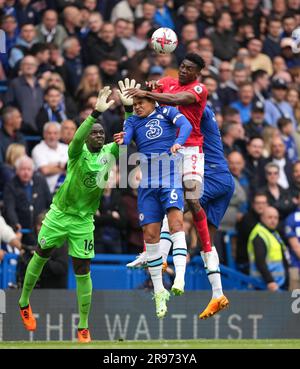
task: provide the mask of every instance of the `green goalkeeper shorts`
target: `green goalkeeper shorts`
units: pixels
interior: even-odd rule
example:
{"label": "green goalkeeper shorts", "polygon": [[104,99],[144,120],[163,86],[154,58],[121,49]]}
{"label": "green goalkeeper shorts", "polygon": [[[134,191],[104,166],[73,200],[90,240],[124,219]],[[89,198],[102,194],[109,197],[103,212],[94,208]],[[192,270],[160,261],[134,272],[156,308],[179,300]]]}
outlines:
{"label": "green goalkeeper shorts", "polygon": [[93,235],[94,227],[93,218],[91,217],[84,219],[78,216],[64,213],[52,204],[51,208],[47,213],[38,236],[38,243],[43,250],[51,248],[60,248],[66,240],[68,244],[68,252],[70,256],[82,259],[89,259],[94,257],[94,233]]}

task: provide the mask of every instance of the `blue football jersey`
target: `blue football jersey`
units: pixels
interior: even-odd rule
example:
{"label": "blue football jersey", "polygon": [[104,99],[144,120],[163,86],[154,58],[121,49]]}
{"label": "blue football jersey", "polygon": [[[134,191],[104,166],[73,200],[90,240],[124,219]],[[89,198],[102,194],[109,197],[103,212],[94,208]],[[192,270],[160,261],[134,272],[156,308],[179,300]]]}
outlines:
{"label": "blue football jersey", "polygon": [[[179,112],[176,108],[168,106],[160,107],[158,106],[148,117],[140,117],[134,114],[124,122],[124,129],[125,133],[124,144],[128,145],[133,139],[136,143],[142,174],[142,180],[139,186],[146,187],[163,187],[168,188],[172,187],[177,188],[182,186],[180,164],[181,154],[171,155],[170,149],[175,143],[184,144],[192,129],[191,125],[185,116]],[[177,137],[177,128],[181,128]]]}
{"label": "blue football jersey", "polygon": [[228,165],[224,155],[223,146],[220,133],[215,117],[214,112],[206,105],[201,121],[201,132],[204,137],[203,151],[205,155],[204,175],[208,173],[213,170],[214,171],[222,172],[223,171],[229,171]]}
{"label": "blue football jersey", "polygon": [[146,117],[140,117],[136,115],[133,115],[124,122],[124,130],[126,133],[124,141],[124,144],[129,144],[133,138],[136,144],[138,152],[146,155],[147,157],[155,153],[159,154],[166,153],[170,153],[171,146],[175,143],[177,128],[176,123],[178,119],[186,119],[176,108],[168,106],[163,107],[156,107],[155,111]]}

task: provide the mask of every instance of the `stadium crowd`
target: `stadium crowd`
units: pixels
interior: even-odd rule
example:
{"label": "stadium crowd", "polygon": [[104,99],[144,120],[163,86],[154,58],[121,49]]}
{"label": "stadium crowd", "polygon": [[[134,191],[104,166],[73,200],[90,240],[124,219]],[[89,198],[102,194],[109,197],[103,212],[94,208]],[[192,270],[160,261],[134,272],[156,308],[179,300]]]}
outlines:
{"label": "stadium crowd", "polygon": [[[7,224],[18,234],[24,228],[33,231],[23,235],[22,244],[30,245],[36,244],[36,231],[41,215],[49,206],[53,194],[64,179],[66,167],[68,146],[78,126],[92,111],[99,89],[107,84],[112,87],[115,104],[102,116],[107,142],[112,142],[113,134],[122,130],[124,110],[116,92],[118,80],[130,77],[141,83],[167,76],[176,77],[179,64],[187,52],[199,53],[206,63],[201,77],[209,92],[208,103],[214,111],[221,131],[224,149],[235,183],[235,191],[215,241],[222,263],[227,263],[224,241],[230,232],[232,252],[238,268],[247,274],[249,261],[247,249],[248,237],[268,204],[279,211],[279,222],[275,225],[281,237],[292,253],[292,265],[299,279],[300,261],[300,54],[293,53],[291,33],[300,23],[300,0],[170,0],[56,0],[0,0],[1,41],[5,40],[0,57],[0,99],[1,117],[0,140],[0,187],[2,207],[1,212]],[[95,218],[95,253],[137,253],[141,251],[143,240],[137,213],[137,193],[135,189],[107,188]],[[153,31],[160,27],[171,27],[179,36],[179,44],[174,54],[157,54],[151,49],[149,41]],[[191,216],[188,212],[185,217],[185,227],[190,255],[200,253]],[[136,151],[133,144],[128,152]]]}

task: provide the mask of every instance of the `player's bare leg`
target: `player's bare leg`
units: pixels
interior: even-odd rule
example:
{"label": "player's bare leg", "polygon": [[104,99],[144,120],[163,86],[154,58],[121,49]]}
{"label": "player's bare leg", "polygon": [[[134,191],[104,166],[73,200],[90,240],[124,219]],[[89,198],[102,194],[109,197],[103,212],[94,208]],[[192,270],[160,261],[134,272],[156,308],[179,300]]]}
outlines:
{"label": "player's bare leg", "polygon": [[204,254],[205,262],[209,269],[213,270],[217,268],[216,262],[212,252],[211,241],[207,223],[207,219],[206,214],[204,210],[201,206],[199,202],[200,195],[201,189],[201,184],[198,180],[189,179],[184,181],[185,195],[185,199],[191,212],[192,212],[194,222],[202,247]]}
{"label": "player's bare leg", "polygon": [[[217,265],[217,269],[209,269],[206,264],[205,259],[204,253],[201,251],[201,256],[203,260],[208,279],[212,287],[212,298],[207,306],[204,310],[199,316],[200,319],[205,319],[210,317],[229,306],[229,302],[227,298],[223,293],[222,286],[218,254],[215,247],[213,245],[212,250],[212,257]],[[208,224],[209,231],[211,240],[214,240],[214,238],[217,228],[211,224]]]}
{"label": "player's bare leg", "polygon": [[90,310],[92,293],[92,283],[90,273],[90,259],[83,259],[72,257],[73,267],[76,279],[76,286],[78,305],[80,320],[79,320],[77,336],[80,343],[87,343],[91,341],[90,333],[88,326],[88,318]]}
{"label": "player's bare leg", "polygon": [[170,208],[167,213],[168,221],[170,232],[170,236],[173,246],[173,260],[175,268],[175,279],[173,285],[171,289],[174,295],[178,296],[184,294],[185,277],[187,250],[186,240],[185,237],[185,233],[183,229],[183,212],[176,208]]}
{"label": "player's bare leg", "polygon": [[19,305],[20,313],[24,326],[28,331],[36,331],[36,320],[32,312],[29,300],[31,294],[42,272],[44,266],[48,260],[53,249],[51,248],[44,250],[38,245],[36,250],[34,254],[27,267],[23,286],[21,296],[19,301]]}
{"label": "player's bare leg", "polygon": [[143,230],[144,238],[146,246],[146,252],[148,269],[153,283],[154,291],[154,296],[156,307],[156,314],[158,318],[162,318],[166,315],[167,311],[167,302],[170,296],[169,292],[164,288],[162,278],[162,263],[163,263],[160,249],[159,244],[159,239],[161,223],[157,222],[144,225]]}

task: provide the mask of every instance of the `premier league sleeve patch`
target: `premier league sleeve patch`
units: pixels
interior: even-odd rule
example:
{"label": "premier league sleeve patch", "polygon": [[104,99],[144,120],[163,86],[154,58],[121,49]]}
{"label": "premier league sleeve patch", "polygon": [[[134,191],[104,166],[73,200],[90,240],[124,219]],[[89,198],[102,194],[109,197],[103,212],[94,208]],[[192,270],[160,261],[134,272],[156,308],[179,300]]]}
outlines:
{"label": "premier league sleeve patch", "polygon": [[198,94],[201,94],[203,90],[201,86],[198,85],[194,87],[194,91]]}

